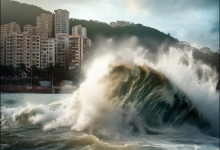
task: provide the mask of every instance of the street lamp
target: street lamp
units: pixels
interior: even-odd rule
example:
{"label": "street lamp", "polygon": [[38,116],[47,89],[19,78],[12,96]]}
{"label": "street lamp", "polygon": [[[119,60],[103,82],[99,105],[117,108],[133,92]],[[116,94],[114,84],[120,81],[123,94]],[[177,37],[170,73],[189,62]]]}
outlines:
{"label": "street lamp", "polygon": [[32,67],[31,69],[31,88],[32,86]]}

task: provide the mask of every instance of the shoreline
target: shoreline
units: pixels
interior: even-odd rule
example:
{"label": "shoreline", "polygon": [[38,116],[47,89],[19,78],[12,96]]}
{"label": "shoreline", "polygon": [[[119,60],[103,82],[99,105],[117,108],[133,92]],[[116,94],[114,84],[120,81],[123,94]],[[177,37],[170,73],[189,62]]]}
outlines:
{"label": "shoreline", "polygon": [[69,87],[62,86],[64,87],[56,86],[51,87],[53,88],[49,87],[35,86],[15,85],[0,85],[1,87],[1,93],[31,93],[48,94],[59,94],[72,93],[78,88],[74,86],[67,86]]}

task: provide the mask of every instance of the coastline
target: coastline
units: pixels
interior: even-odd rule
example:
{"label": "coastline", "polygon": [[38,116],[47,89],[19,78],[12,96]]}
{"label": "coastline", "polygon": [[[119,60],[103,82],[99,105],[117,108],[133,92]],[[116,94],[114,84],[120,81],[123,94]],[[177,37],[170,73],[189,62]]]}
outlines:
{"label": "coastline", "polygon": [[0,91],[4,93],[37,93],[48,94],[55,93],[53,94],[58,93],[56,94],[63,93],[61,94],[68,93],[72,93],[78,88],[74,86],[62,86],[64,87],[56,86],[51,87],[53,88],[49,87],[35,86],[15,85],[0,85],[1,86],[1,90]]}

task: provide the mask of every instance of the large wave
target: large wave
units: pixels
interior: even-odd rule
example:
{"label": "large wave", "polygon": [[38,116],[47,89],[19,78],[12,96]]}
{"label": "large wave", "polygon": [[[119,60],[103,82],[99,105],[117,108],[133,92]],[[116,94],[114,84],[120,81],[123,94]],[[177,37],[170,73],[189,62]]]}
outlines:
{"label": "large wave", "polygon": [[44,130],[48,130],[60,127],[69,127],[74,130],[94,134],[98,137],[107,138],[120,136],[120,134],[159,134],[158,129],[169,127],[177,128],[184,125],[196,126],[200,131],[208,134],[219,135],[219,105],[218,92],[215,91],[215,86],[217,75],[212,69],[204,64],[202,69],[205,79],[197,76],[198,64],[194,63],[190,52],[181,52],[175,49],[170,49],[169,53],[159,55],[156,60],[146,51],[143,52],[140,47],[137,49],[130,47],[136,47],[129,45],[127,46],[123,45],[116,48],[110,44],[104,47],[107,50],[98,56],[96,55],[95,59],[86,66],[86,78],[80,86],[78,90],[73,93],[73,96],[65,100],[54,102],[49,105],[38,105],[30,104],[26,107],[6,108],[2,108],[3,116],[11,116],[14,121],[26,119],[35,124],[42,124]]}

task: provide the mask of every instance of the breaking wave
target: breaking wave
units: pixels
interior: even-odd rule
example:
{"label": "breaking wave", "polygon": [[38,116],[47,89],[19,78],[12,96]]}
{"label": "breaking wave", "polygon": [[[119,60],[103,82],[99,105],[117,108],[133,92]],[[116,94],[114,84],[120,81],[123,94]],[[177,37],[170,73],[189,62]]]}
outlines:
{"label": "breaking wave", "polygon": [[[74,92],[72,96],[67,99],[51,103],[49,105],[39,104],[29,104],[25,107],[7,108],[2,108],[2,126],[6,125],[10,121],[5,121],[10,115],[11,121],[25,121],[27,120],[33,124],[41,124],[44,131],[62,127],[68,127],[73,130],[80,131],[96,135],[99,138],[108,138],[119,137],[123,134],[129,135],[142,134],[161,134],[161,129],[169,127],[174,128],[178,128],[185,125],[194,126],[204,133],[219,136],[219,107],[218,92],[215,91],[216,73],[205,75],[210,78],[204,81],[198,79],[194,70],[196,65],[191,62],[190,53],[184,54],[180,53],[176,50],[171,50],[169,54],[164,54],[159,56],[157,61],[150,61],[152,56],[139,50],[135,51],[127,50],[123,50],[119,52],[109,52],[96,58],[93,62],[88,65],[85,81],[81,84],[78,90]],[[188,61],[187,66],[181,61],[183,57]]]}

